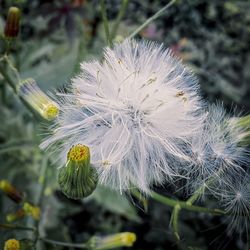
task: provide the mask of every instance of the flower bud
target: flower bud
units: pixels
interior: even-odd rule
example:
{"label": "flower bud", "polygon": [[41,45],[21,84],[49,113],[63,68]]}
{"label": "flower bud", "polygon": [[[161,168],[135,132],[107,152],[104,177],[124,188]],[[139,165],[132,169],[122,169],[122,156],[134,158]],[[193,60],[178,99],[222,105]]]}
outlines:
{"label": "flower bud", "polygon": [[52,120],[53,119],[58,115],[59,109],[58,105],[52,100],[41,90],[37,84],[34,79],[30,78],[22,82],[20,87],[19,90],[19,94],[22,99],[26,102],[44,118],[48,120]]}
{"label": "flower bud", "polygon": [[81,144],[79,144],[72,147],[69,151],[67,157],[68,162],[67,162],[66,166],[59,169],[58,182],[63,193],[69,198],[76,199],[80,199],[89,196],[95,189],[98,181],[96,169],[90,165],[90,152],[88,147]]}
{"label": "flower bud", "polygon": [[16,7],[10,7],[8,13],[7,19],[4,31],[4,34],[6,38],[16,38],[18,34],[19,30],[20,16],[20,10]]}
{"label": "flower bud", "polygon": [[34,249],[34,242],[32,240],[28,239],[24,239],[18,240],[14,239],[10,239],[6,241],[4,246],[4,250],[30,250]]}
{"label": "flower bud", "polygon": [[22,249],[20,247],[20,242],[18,240],[14,239],[10,239],[6,241],[5,240],[4,249],[5,250],[18,250]]}
{"label": "flower bud", "polygon": [[15,213],[11,213],[7,214],[6,219],[8,222],[13,222],[24,217],[25,215],[25,211],[22,209],[17,210]]}
{"label": "flower bud", "polygon": [[0,183],[0,190],[2,190],[8,197],[14,201],[14,202],[19,203],[22,201],[23,197],[21,193],[13,186],[7,181],[5,180],[1,180]]}
{"label": "flower bud", "polygon": [[24,210],[26,215],[30,215],[34,220],[39,220],[40,218],[40,216],[41,212],[39,207],[31,205],[30,203],[26,202],[25,202],[23,206],[23,210]]}
{"label": "flower bud", "polygon": [[90,239],[91,240],[87,243],[91,249],[101,250],[116,249],[114,248],[125,247],[129,247],[133,246],[133,245],[136,240],[136,234],[129,232],[123,232],[125,233],[120,233],[103,237],[96,236]]}

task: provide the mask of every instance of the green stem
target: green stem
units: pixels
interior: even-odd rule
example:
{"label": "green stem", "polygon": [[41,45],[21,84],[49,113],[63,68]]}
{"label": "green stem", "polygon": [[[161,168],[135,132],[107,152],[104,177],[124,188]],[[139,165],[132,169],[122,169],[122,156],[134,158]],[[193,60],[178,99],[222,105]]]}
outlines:
{"label": "green stem", "polygon": [[148,210],[148,200],[136,189],[132,188],[131,191],[132,195],[136,197],[142,204],[146,213]]}
{"label": "green stem", "polygon": [[198,188],[194,193],[186,202],[186,204],[191,205],[200,198],[200,197],[204,192],[206,188],[207,186],[208,188],[208,185],[212,184],[216,179],[217,178],[219,177],[221,173],[223,173],[224,168],[220,168],[220,169],[207,179],[203,184],[203,185]]}
{"label": "green stem", "polygon": [[14,73],[18,83],[18,85],[21,81],[19,73],[17,69],[12,63],[8,56],[6,55],[4,56],[5,60],[10,68]]}
{"label": "green stem", "polygon": [[[202,194],[205,190],[205,185],[202,186],[196,190],[194,194],[186,201],[187,204],[192,205]],[[211,182],[207,183],[208,184]]]}
{"label": "green stem", "polygon": [[178,242],[180,240],[179,231],[179,226],[178,222],[179,214],[181,210],[181,208],[179,204],[176,204],[172,212],[170,223],[170,225],[172,225],[173,232]]}
{"label": "green stem", "polygon": [[122,5],[116,19],[115,23],[111,32],[111,41],[115,38],[119,25],[126,11],[129,1],[130,0],[123,0],[122,3]]}
{"label": "green stem", "polygon": [[10,86],[17,95],[17,90],[15,82],[13,81],[6,71],[2,66],[0,63],[0,72],[3,77],[4,77],[6,81]]}
{"label": "green stem", "polygon": [[110,47],[112,42],[111,41],[109,29],[109,25],[107,17],[106,8],[105,1],[103,0],[101,0],[101,13],[104,27],[107,41],[107,42]]}
{"label": "green stem", "polygon": [[34,116],[38,118],[39,117],[37,113],[32,109],[31,108],[28,104],[24,98],[19,95],[19,90],[20,78],[17,71],[14,67],[9,60],[9,59],[4,56],[3,58],[11,68],[13,70],[15,70],[15,74],[16,74],[18,80],[18,84],[16,85],[14,81],[11,78],[7,72],[2,66],[0,63],[0,73],[3,77],[5,80],[13,90],[14,92],[18,97],[24,105]]}
{"label": "green stem", "polygon": [[151,192],[151,197],[161,203],[174,208],[177,205],[179,205],[181,209],[184,209],[190,211],[197,212],[201,212],[216,215],[226,215],[226,212],[222,210],[218,209],[209,208],[197,206],[195,205],[189,204],[184,201],[175,200],[164,196],[159,194],[155,192]]}
{"label": "green stem", "polygon": [[160,16],[170,7],[177,1],[175,0],[173,0],[167,4],[161,9],[152,16],[149,18],[140,26],[132,33],[128,36],[128,39],[130,39],[134,37],[135,36],[148,25],[155,20]]}
{"label": "green stem", "polygon": [[70,247],[74,247],[84,249],[89,249],[89,248],[86,244],[82,243],[80,244],[76,244],[72,243],[64,242],[57,241],[45,238],[40,238],[38,239],[44,242],[49,243],[53,245],[56,245]]}
{"label": "green stem", "polygon": [[31,231],[35,232],[36,230],[36,229],[32,227],[28,227],[19,225],[5,224],[0,224],[0,228],[15,230],[24,230]]}
{"label": "green stem", "polygon": [[41,170],[39,176],[39,181],[41,185],[40,191],[37,197],[38,197],[37,201],[37,205],[40,207],[42,205],[42,201],[44,193],[44,191],[46,187],[46,183],[47,177],[46,179],[47,173],[47,172],[49,164],[49,160],[47,155],[44,155],[42,163]]}
{"label": "green stem", "polygon": [[[37,206],[40,207],[40,208],[42,212],[42,203],[43,199],[44,191],[46,187],[46,183],[47,177],[46,179],[48,167],[49,163],[49,160],[47,155],[44,155],[42,163],[41,170],[39,176],[40,176],[39,181],[41,183],[41,187],[39,192],[37,196]],[[34,238],[34,242],[36,242],[37,244],[39,237],[39,224],[40,220],[38,220],[34,222],[34,225],[36,229],[35,237]]]}

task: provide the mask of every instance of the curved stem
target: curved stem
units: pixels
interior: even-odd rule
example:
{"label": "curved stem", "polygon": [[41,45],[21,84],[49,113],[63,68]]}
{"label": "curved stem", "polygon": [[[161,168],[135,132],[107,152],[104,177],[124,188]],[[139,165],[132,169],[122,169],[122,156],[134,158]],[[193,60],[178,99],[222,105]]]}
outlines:
{"label": "curved stem", "polygon": [[132,33],[128,36],[128,39],[130,39],[137,35],[139,32],[152,22],[156,19],[163,14],[165,14],[163,13],[177,1],[175,0],[173,0],[167,4],[161,9],[152,16],[149,18],[140,26]]}
{"label": "curved stem", "polygon": [[179,204],[176,204],[174,208],[171,216],[170,225],[172,226],[173,232],[178,242],[180,240],[179,231],[179,226],[178,222],[179,214],[181,210],[181,208]]}
{"label": "curved stem", "polygon": [[19,225],[5,224],[0,224],[0,228],[15,230],[24,230],[31,231],[35,232],[36,230],[36,229],[32,227],[28,227]]}
{"label": "curved stem", "polygon": [[69,247],[74,247],[84,249],[89,249],[89,247],[85,244],[83,243],[77,244],[65,242],[62,242],[50,239],[44,238],[40,238],[38,239],[44,242],[49,243],[53,245],[57,245]]}
{"label": "curved stem", "polygon": [[9,85],[10,85],[14,92],[17,94],[17,90],[16,85],[14,82],[3,67],[2,66],[0,63],[0,72],[1,74]]}
{"label": "curved stem", "polygon": [[172,199],[159,194],[155,192],[151,192],[151,194],[152,198],[166,205],[172,207],[176,207],[174,206],[179,205],[181,209],[184,209],[190,211],[197,212],[201,212],[216,215],[226,215],[226,212],[222,210],[218,209],[208,208],[194,205],[186,203],[185,201],[181,201]]}
{"label": "curved stem", "polygon": [[32,109],[31,108],[27,103],[25,99],[19,95],[20,79],[18,72],[7,57],[5,56],[4,55],[3,60],[7,62],[8,66],[13,70],[14,70],[17,77],[18,83],[18,84],[15,83],[4,68],[3,68],[1,64],[0,65],[0,73],[3,77],[4,79],[9,85],[12,89],[13,91],[18,97],[24,105],[30,112],[30,113],[34,115],[34,117],[38,117],[37,113]]}
{"label": "curved stem", "polygon": [[195,193],[185,202],[189,205],[192,205],[202,194],[205,190],[205,185],[202,186],[195,191]]}

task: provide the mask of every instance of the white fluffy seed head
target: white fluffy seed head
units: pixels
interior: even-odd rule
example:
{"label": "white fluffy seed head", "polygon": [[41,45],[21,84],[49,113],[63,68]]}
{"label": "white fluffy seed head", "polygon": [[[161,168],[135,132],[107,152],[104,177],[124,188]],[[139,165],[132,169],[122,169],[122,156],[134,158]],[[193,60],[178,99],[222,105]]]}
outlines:
{"label": "white fluffy seed head", "polygon": [[219,185],[222,190],[225,186],[230,185],[230,181],[232,177],[236,178],[236,177],[240,178],[245,175],[244,166],[250,164],[249,152],[245,147],[241,146],[241,142],[246,134],[244,130],[239,125],[237,122],[237,118],[233,119],[227,114],[221,104],[216,104],[209,106],[207,113],[207,118],[201,131],[191,141],[190,153],[192,160],[189,164],[184,165],[185,176],[189,176],[187,183],[187,190],[192,193],[194,191],[205,183],[208,189],[213,192],[213,188],[217,189]]}
{"label": "white fluffy seed head", "polygon": [[241,233],[248,230],[249,223],[250,219],[250,190],[249,175],[246,174],[245,177],[240,180],[237,178],[232,178],[230,185],[229,185],[218,193],[217,196],[219,199],[222,206],[225,210],[230,216],[225,219],[228,224],[229,233],[233,233],[235,231]]}
{"label": "white fluffy seed head", "polygon": [[194,191],[210,179],[215,179],[211,184],[211,189],[214,184],[218,185],[218,182],[223,185],[227,185],[227,180],[231,175],[240,177],[244,174],[244,170],[242,166],[246,166],[249,162],[248,151],[240,145],[244,132],[236,122],[231,122],[231,118],[226,113],[221,104],[210,105],[207,111],[207,117],[202,128],[195,137],[192,138],[189,151],[192,160],[189,164],[185,164],[183,168],[184,175],[189,177],[187,183],[187,190],[190,192]]}
{"label": "white fluffy seed head", "polygon": [[156,183],[160,184],[178,174],[178,169],[173,163],[177,158],[180,162],[189,160],[186,151],[186,147],[203,125],[204,115],[200,111],[203,104],[198,93],[197,82],[190,70],[183,66],[181,62],[173,56],[170,50],[165,50],[162,45],[148,42],[138,42],[134,40],[128,40],[104,51],[104,58],[102,62],[94,61],[81,64],[82,73],[71,81],[71,94],[61,94],[61,112],[52,131],[52,135],[43,142],[41,148],[47,148],[52,147],[56,150],[61,164],[65,163],[68,150],[74,145],[80,143],[88,146],[91,150],[92,162],[99,172],[99,182],[124,191],[134,185],[146,193],[152,184]]}

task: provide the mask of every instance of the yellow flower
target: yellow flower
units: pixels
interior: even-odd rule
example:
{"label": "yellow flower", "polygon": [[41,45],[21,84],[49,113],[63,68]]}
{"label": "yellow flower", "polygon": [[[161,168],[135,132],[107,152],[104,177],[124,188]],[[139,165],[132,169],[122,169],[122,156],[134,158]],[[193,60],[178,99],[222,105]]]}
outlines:
{"label": "yellow flower", "polygon": [[78,144],[74,146],[69,150],[68,155],[68,157],[67,155],[69,161],[74,161],[76,162],[85,161],[88,165],[90,161],[90,151],[88,147],[84,145]]}
{"label": "yellow flower", "polygon": [[58,180],[59,185],[62,191],[68,198],[75,199],[80,199],[89,196],[95,189],[98,181],[96,169],[90,164],[90,151],[87,146],[80,144],[72,146],[67,155],[67,162],[66,166],[59,169]]}
{"label": "yellow flower", "polygon": [[10,239],[6,241],[4,246],[4,250],[20,250],[20,242],[18,240],[14,239]]}
{"label": "yellow flower", "polygon": [[30,203],[26,202],[25,202],[23,206],[23,209],[27,215],[29,215],[35,220],[39,220],[40,218],[40,216],[41,212],[39,207],[31,205]]}

